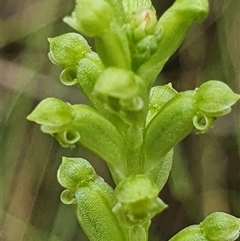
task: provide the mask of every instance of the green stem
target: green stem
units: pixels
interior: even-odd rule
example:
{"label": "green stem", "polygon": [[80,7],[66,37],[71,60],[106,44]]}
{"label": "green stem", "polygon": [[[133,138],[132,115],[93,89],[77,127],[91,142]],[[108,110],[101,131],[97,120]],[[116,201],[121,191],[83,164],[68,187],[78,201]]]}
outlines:
{"label": "green stem", "polygon": [[127,151],[127,160],[128,172],[131,174],[137,174],[142,173],[143,165],[143,163],[141,163],[141,149],[143,141],[143,136],[141,128],[135,125],[133,125],[129,127],[129,128],[126,135]]}

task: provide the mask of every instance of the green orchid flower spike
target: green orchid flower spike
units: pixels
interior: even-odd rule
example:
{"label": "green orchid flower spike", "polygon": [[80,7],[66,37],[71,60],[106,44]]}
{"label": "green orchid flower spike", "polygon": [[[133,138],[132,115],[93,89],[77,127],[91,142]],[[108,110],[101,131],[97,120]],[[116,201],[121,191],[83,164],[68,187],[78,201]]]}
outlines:
{"label": "green orchid flower spike", "polygon": [[[154,8],[150,0],[77,0],[75,8],[71,16],[65,17],[63,21],[80,33],[67,33],[60,36],[48,39],[50,46],[49,59],[55,64],[63,68],[59,79],[64,85],[77,87],[84,95],[88,101],[89,105],[67,103],[59,99],[50,97],[40,102],[27,119],[40,124],[43,132],[52,135],[64,148],[75,148],[83,146],[105,161],[116,185],[115,190],[97,174],[90,163],[86,159],[64,157],[57,173],[57,179],[64,189],[60,197],[63,203],[76,205],[76,217],[90,241],[147,241],[149,227],[154,216],[164,210],[168,206],[160,199],[159,194],[167,181],[172,165],[174,147],[191,132],[204,133],[210,129],[217,118],[229,113],[233,105],[240,99],[240,95],[234,93],[226,84],[216,80],[206,81],[196,89],[179,92],[172,87],[171,83],[152,87],[153,83],[167,61],[180,45],[192,23],[204,21],[209,11],[207,0],[178,0],[158,19]],[[234,241],[239,237],[240,223],[239,219],[229,214],[216,212],[206,217],[199,225],[192,225],[180,231],[169,241]],[[96,51],[92,50],[84,36],[93,38]]]}

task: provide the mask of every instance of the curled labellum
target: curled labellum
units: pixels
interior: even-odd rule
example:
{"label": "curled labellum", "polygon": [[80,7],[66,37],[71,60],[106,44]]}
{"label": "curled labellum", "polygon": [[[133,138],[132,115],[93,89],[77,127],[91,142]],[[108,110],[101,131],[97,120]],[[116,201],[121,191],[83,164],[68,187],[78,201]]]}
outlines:
{"label": "curled labellum", "polygon": [[55,138],[59,143],[61,145],[66,148],[75,148],[75,144],[78,143],[81,137],[78,131],[74,130],[70,127],[62,132],[59,132],[53,135]]}
{"label": "curled labellum", "polygon": [[69,67],[70,68],[66,68],[62,71],[60,76],[60,80],[64,85],[69,86],[75,85],[77,84],[76,67],[73,68]]}
{"label": "curled labellum", "polygon": [[193,124],[197,131],[197,133],[203,133],[207,131],[207,130],[211,128],[214,122],[215,118],[214,118],[210,116],[206,115],[200,111],[193,117]]}

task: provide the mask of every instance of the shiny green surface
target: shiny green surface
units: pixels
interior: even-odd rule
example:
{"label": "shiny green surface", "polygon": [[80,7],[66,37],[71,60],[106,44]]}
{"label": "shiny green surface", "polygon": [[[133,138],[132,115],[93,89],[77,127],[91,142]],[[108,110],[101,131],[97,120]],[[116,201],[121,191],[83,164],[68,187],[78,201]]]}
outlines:
{"label": "shiny green surface", "polygon": [[[87,240],[81,232],[74,216],[73,210],[61,204],[59,200],[61,189],[56,180],[56,171],[62,155],[73,156],[89,156],[85,150],[69,150],[59,147],[51,137],[41,133],[38,127],[26,121],[26,117],[41,99],[52,96],[74,103],[85,101],[76,89],[63,87],[58,81],[60,69],[51,64],[47,58],[48,46],[46,39],[70,31],[68,27],[61,22],[62,16],[72,9],[74,3],[56,1],[23,2],[8,2],[3,9],[3,33],[2,41],[3,53],[1,62],[2,70],[1,97],[2,105],[1,130],[1,157],[2,203],[1,207],[3,224],[2,236],[4,240],[77,240]],[[234,107],[231,115],[220,120],[209,134],[202,136],[191,136],[181,144],[182,148],[176,158],[183,161],[178,171],[173,171],[170,184],[170,189],[161,194],[162,198],[173,200],[172,195],[181,202],[181,206],[171,204],[172,211],[167,212],[155,222],[152,231],[155,236],[162,236],[162,240],[166,240],[188,223],[198,221],[211,212],[217,210],[224,210],[240,216],[239,204],[239,104]],[[236,16],[239,10],[238,1],[226,2],[212,1],[212,12],[209,18],[203,25],[193,26],[180,50],[171,60],[159,78],[159,83],[173,82],[174,87],[178,90],[193,89],[203,80],[211,77],[228,83],[232,89],[239,93],[239,54],[236,47],[239,40],[239,30]],[[110,179],[103,163],[90,157],[96,167],[106,179]],[[184,192],[178,193],[175,189],[180,185],[185,187]],[[183,212],[185,206],[188,210],[187,217]],[[156,231],[161,227],[161,232]]]}

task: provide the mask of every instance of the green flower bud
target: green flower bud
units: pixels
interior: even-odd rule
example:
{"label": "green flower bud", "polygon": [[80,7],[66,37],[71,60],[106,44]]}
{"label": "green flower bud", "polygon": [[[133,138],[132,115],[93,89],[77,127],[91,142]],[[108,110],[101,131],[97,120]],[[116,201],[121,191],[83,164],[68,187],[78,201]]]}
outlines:
{"label": "green flower bud", "polygon": [[59,168],[57,174],[58,182],[64,187],[68,189],[75,190],[83,186],[86,186],[90,181],[94,181],[96,178],[96,174],[94,169],[90,163],[86,160],[82,158],[73,158],[63,157],[62,159],[62,163]]}
{"label": "green flower bud", "polygon": [[198,109],[210,116],[218,117],[219,116],[224,115],[230,112],[231,111],[231,107],[236,101],[240,99],[240,95],[236,94],[224,83],[219,81],[211,80],[212,81],[208,81],[200,86],[196,91],[195,99]]}
{"label": "green flower bud", "polygon": [[160,38],[161,32],[161,28],[158,27],[156,14],[154,8],[150,9],[143,8],[145,9],[140,9],[131,17],[128,26],[127,24],[127,29],[128,37],[130,42],[130,46],[132,57],[132,69],[137,70],[141,64],[148,60],[157,49],[158,42]]}
{"label": "green flower bud", "polygon": [[128,27],[132,30],[133,38],[136,42],[137,41],[147,36],[147,35],[151,35],[154,34],[156,25],[157,25],[157,19],[156,15],[155,10],[146,9],[142,9],[136,13],[131,19],[129,24],[130,26]]}
{"label": "green flower bud", "polygon": [[115,195],[118,201],[113,210],[117,215],[120,221],[124,226],[129,227],[134,226],[138,224],[142,224],[151,219],[155,214],[160,212],[166,208],[167,206],[162,200],[158,198],[158,188],[155,184],[151,182],[149,178],[142,174],[137,175],[128,177],[122,180],[118,185],[115,190]]}
{"label": "green flower bud", "polygon": [[53,133],[60,132],[65,130],[72,120],[73,116],[73,110],[71,106],[63,101],[55,98],[48,98],[40,102],[33,112],[27,116],[27,120],[33,121],[43,126],[41,127],[43,132],[52,134]]}
{"label": "green flower bud", "polygon": [[200,225],[202,232],[207,239],[207,240],[212,241],[233,241],[237,239],[239,237],[240,233],[240,219],[228,214],[221,212],[215,212],[206,217]]}
{"label": "green flower bud", "polygon": [[80,34],[74,33],[67,33],[54,38],[49,38],[48,40],[50,44],[50,48],[49,57],[51,61],[55,64],[60,65],[64,67],[75,66],[77,63],[86,53],[91,51],[90,47],[87,42]]}
{"label": "green flower bud", "polygon": [[[72,16],[72,19],[66,18],[65,17],[65,22],[70,23],[70,25],[72,25],[76,26],[78,30],[88,36],[94,37],[102,35],[105,31],[109,28],[110,24],[114,18],[114,14],[113,10],[111,6],[107,1],[103,0],[78,0],[77,3],[76,7]],[[73,25],[72,22],[76,22]]]}

